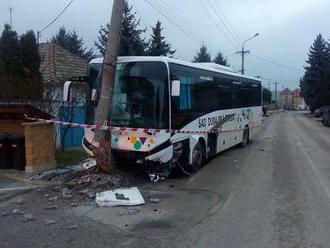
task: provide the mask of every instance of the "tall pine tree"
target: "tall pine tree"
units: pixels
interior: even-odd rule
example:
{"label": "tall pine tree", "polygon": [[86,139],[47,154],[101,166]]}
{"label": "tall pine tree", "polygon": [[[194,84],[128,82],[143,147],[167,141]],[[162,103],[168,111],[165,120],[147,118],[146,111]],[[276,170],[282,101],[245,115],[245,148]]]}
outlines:
{"label": "tall pine tree", "polygon": [[[147,45],[142,35],[145,33],[146,29],[140,28],[140,20],[135,17],[135,13],[132,13],[132,6],[131,8],[126,1],[123,17],[122,27],[121,28],[120,47],[119,56],[138,56],[145,55],[145,52]],[[101,26],[99,33],[98,39],[95,43],[95,45],[98,49],[102,55],[104,55],[107,42],[108,38],[108,31],[110,27],[108,23],[106,26]]]}
{"label": "tall pine tree", "polygon": [[228,62],[227,61],[223,56],[221,52],[218,52],[217,56],[214,58],[213,62],[218,64],[221,65],[225,66],[229,66]]}
{"label": "tall pine tree", "polygon": [[11,29],[9,25],[5,23],[4,29],[0,38],[0,72],[2,76],[12,76],[21,74],[22,58],[21,48],[17,33]]}
{"label": "tall pine tree", "polygon": [[72,53],[85,59],[90,60],[95,56],[92,48],[89,49],[84,46],[84,42],[82,38],[79,37],[77,32],[75,30],[71,31],[67,31],[65,27],[61,26],[59,30],[51,39],[51,41],[58,44]]}
{"label": "tall pine tree", "polygon": [[21,97],[29,99],[36,99],[41,98],[42,94],[43,86],[42,81],[42,77],[39,70],[40,66],[40,57],[35,34],[32,30],[28,31],[20,37],[21,48],[22,52],[22,65],[23,77],[21,80],[22,93]]}
{"label": "tall pine tree", "polygon": [[207,49],[208,48],[204,45],[203,44],[200,48],[200,49],[195,57],[194,56],[193,62],[197,62],[201,63],[206,62],[211,62],[211,56]]}
{"label": "tall pine tree", "polygon": [[176,51],[171,49],[171,45],[165,41],[165,37],[163,36],[162,35],[162,31],[161,22],[157,21],[156,25],[152,29],[152,33],[148,48],[146,53],[150,56],[172,56]]}
{"label": "tall pine tree", "polygon": [[330,54],[329,49],[326,42],[320,33],[316,38],[311,47],[308,56],[307,64],[305,67],[305,73],[300,83],[301,90],[306,102],[310,107],[312,111],[326,104],[327,98],[325,91],[329,86],[326,79],[326,76],[329,70],[330,62]]}
{"label": "tall pine tree", "polygon": [[9,25],[5,25],[5,27],[0,38],[0,99],[6,100],[40,99],[42,95],[42,80],[39,72],[40,60],[35,35],[33,31],[29,31],[22,35],[19,40],[17,33],[11,29]]}

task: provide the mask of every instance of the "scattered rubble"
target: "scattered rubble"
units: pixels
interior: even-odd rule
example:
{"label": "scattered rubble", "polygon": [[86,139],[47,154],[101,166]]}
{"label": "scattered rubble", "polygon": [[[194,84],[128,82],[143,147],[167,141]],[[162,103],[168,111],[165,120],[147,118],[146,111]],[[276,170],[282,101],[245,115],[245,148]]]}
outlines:
{"label": "scattered rubble", "polygon": [[18,209],[13,209],[12,212],[12,214],[17,215],[22,215],[25,213],[23,212]]}
{"label": "scattered rubble", "polygon": [[51,206],[46,206],[45,209],[48,210],[56,210],[58,208],[57,205],[49,205]]}
{"label": "scattered rubble", "polygon": [[149,198],[149,202],[152,203],[159,203],[160,201],[160,199],[158,198]]}
{"label": "scattered rubble", "polygon": [[24,199],[20,198],[16,200],[16,204],[19,205],[21,205],[25,203]]}
{"label": "scattered rubble", "polygon": [[55,220],[47,219],[45,222],[45,223],[47,226],[50,225],[56,224],[56,221]]}
{"label": "scattered rubble", "polygon": [[129,207],[128,210],[128,215],[135,215],[141,211],[140,208],[134,207]]}
{"label": "scattered rubble", "polygon": [[49,197],[48,200],[51,201],[55,201],[59,199],[59,196],[52,196],[54,197]]}
{"label": "scattered rubble", "polygon": [[8,211],[6,212],[4,212],[0,215],[3,217],[10,215],[10,212]]}
{"label": "scattered rubble", "polygon": [[73,225],[66,228],[68,230],[73,230],[78,228],[78,226],[77,225]]}
{"label": "scattered rubble", "polygon": [[24,216],[24,221],[28,222],[29,221],[35,221],[36,220],[33,216],[32,214],[24,214],[23,218]]}

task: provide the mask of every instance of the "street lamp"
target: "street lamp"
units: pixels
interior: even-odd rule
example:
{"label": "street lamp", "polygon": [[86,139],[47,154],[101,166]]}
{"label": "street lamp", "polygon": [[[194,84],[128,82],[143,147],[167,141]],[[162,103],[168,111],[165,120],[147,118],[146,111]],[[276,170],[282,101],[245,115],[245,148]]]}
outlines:
{"label": "street lamp", "polygon": [[245,47],[244,46],[246,42],[258,36],[259,34],[260,33],[256,33],[255,35],[246,40],[242,42],[242,50],[237,52],[237,53],[242,55],[242,67],[241,72],[244,76],[245,69],[244,71],[244,60],[245,54],[248,54],[249,53],[248,49],[247,51],[245,51]]}

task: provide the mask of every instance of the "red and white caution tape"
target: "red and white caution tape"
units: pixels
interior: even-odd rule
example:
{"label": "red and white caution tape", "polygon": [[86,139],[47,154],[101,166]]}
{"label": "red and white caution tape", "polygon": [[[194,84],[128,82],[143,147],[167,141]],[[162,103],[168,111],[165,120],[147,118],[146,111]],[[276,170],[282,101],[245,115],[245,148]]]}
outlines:
{"label": "red and white caution tape", "polygon": [[[26,114],[25,117],[28,120],[41,122],[48,123],[56,124],[73,127],[84,128],[99,129],[109,131],[117,131],[122,132],[127,131],[136,132],[141,131],[149,133],[157,133],[162,132],[169,133],[173,133],[178,134],[176,133],[185,134],[198,134],[219,133],[224,133],[241,131],[245,129],[246,128],[231,129],[221,130],[184,130],[164,129],[142,128],[120,127],[116,127],[105,125],[100,125],[96,124],[92,125],[79,123],[69,122],[60,121],[56,120],[49,120],[37,118],[28,117]],[[261,127],[261,125],[253,125],[255,126],[250,126],[249,129]]]}

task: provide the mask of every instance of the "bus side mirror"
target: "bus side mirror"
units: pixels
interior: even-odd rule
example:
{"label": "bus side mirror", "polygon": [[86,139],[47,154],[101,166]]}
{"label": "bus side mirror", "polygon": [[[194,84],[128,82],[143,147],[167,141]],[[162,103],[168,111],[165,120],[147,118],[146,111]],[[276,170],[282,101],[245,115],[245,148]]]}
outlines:
{"label": "bus side mirror", "polygon": [[173,80],[171,83],[171,96],[180,96],[180,80]]}
{"label": "bus side mirror", "polygon": [[63,100],[64,102],[68,102],[69,100],[70,91],[70,87],[72,83],[72,81],[67,81],[64,83],[63,90]]}

